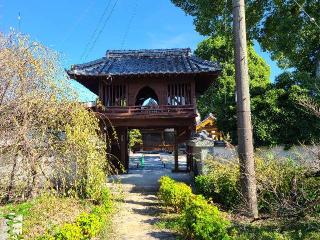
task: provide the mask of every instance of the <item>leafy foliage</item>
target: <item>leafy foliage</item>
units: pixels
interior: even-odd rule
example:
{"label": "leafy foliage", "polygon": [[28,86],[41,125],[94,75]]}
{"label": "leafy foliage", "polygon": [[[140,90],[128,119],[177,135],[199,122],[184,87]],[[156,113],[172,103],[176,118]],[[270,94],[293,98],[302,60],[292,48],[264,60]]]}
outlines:
{"label": "leafy foliage", "polygon": [[6,35],[0,35],[0,53],[1,59],[0,86],[0,158],[4,163],[5,169],[0,180],[0,200],[5,201],[19,200],[36,196],[49,188],[53,188],[62,194],[94,199],[99,199],[105,180],[105,175],[111,170],[106,160],[106,145],[103,134],[100,130],[99,121],[93,113],[77,102],[77,98],[65,82],[64,70],[60,67],[58,54],[37,42],[31,41],[28,36],[13,33]]}
{"label": "leafy foliage", "polygon": [[220,240],[226,240],[231,238],[228,235],[227,230],[230,225],[230,222],[224,218],[224,217],[217,207],[211,204],[208,204],[206,200],[200,195],[194,195],[191,200],[186,206],[186,207],[182,213],[182,228],[187,234],[192,239],[206,240],[215,239]]}
{"label": "leafy foliage", "polygon": [[[283,67],[290,67],[295,68],[301,72],[308,72],[315,76],[317,66],[320,58],[319,45],[319,38],[320,30],[315,23],[320,23],[320,14],[318,1],[314,0],[308,1],[291,1],[264,0],[260,1],[246,1],[246,23],[250,40],[257,40],[264,49],[269,51],[274,59]],[[230,38],[232,34],[232,0],[225,1],[195,0],[172,0],[172,2],[194,18],[194,23],[198,32],[204,35],[209,35],[215,37],[228,35]]]}
{"label": "leafy foliage", "polygon": [[233,239],[236,240],[259,239],[264,240],[314,240],[319,238],[320,234],[319,229],[320,223],[319,219],[310,219],[306,218],[298,219],[282,218],[284,219],[271,219],[258,222],[254,223],[249,223],[238,219],[231,230]]}
{"label": "leafy foliage", "polygon": [[94,207],[90,213],[84,212],[77,217],[74,222],[69,222],[64,224],[60,226],[55,226],[51,229],[47,229],[47,232],[38,238],[36,239],[43,240],[73,240],[77,239],[81,240],[92,239],[98,235],[106,224],[106,222],[108,219],[108,214],[110,213],[112,206],[112,199],[111,201],[109,190],[105,188],[103,191],[105,194],[103,199],[98,205]]}
{"label": "leafy foliage", "polygon": [[[220,0],[216,1],[204,0],[201,1],[197,0],[171,0],[176,6],[181,8],[188,14],[194,17],[194,23],[198,32],[203,35],[210,35],[214,36],[223,35],[227,33],[231,35],[232,31],[232,0]],[[251,14],[247,14],[247,26],[252,36],[257,30],[256,25],[264,15],[264,11],[268,8],[271,1],[267,0],[258,1],[246,1],[246,10]]]}
{"label": "leafy foliage", "polygon": [[200,195],[196,195],[192,194],[190,187],[182,183],[176,182],[172,179],[166,176],[165,176],[160,179],[160,187],[158,195],[163,204],[167,207],[172,207],[181,212],[178,222],[174,226],[180,230],[187,239],[197,239],[201,240],[218,239],[225,240],[230,239],[227,232],[230,225],[230,223],[215,205],[209,204],[205,198]]}
{"label": "leafy foliage", "polygon": [[175,211],[176,212],[180,212],[188,203],[192,194],[191,188],[185,184],[183,183],[176,182],[169,177],[168,176],[164,176],[160,178],[159,183],[160,181],[160,186],[158,194],[159,199],[163,202],[164,205],[168,207],[172,207]]}
{"label": "leafy foliage", "polygon": [[320,141],[320,123],[316,117],[311,113],[307,111],[298,104],[300,100],[312,94],[314,99],[320,98],[310,87],[312,84],[308,83],[306,74],[305,76],[293,71],[293,73],[283,73],[277,78],[275,83],[270,86],[263,94],[252,98],[252,106],[254,130],[260,138],[256,138],[256,145],[284,144],[291,145],[301,143],[310,144],[315,143]]}
{"label": "leafy foliage", "polygon": [[[308,176],[308,173],[313,171],[310,165],[292,160],[287,158],[277,159],[271,155],[263,158],[261,157],[256,157],[256,172],[258,199],[258,206],[261,212],[270,214],[274,216],[279,216],[296,215],[298,216],[307,214],[316,215],[319,210],[319,197],[318,190],[320,186],[317,179]],[[237,162],[224,163],[220,163],[216,161],[207,161],[208,174],[196,177],[196,188],[198,192],[211,199],[215,202],[220,204],[227,209],[234,209],[239,207],[238,203],[241,198],[241,194],[239,190],[239,168]],[[309,204],[311,208],[304,207]]]}
{"label": "leafy foliage", "polygon": [[[287,72],[282,74],[277,78],[275,83],[269,83],[270,70],[264,60],[256,53],[252,47],[248,47],[248,59],[250,82],[251,101],[254,139],[256,146],[266,145],[285,144],[290,145],[302,142],[307,143],[320,142],[320,128],[318,119],[303,108],[298,105],[300,99],[310,96],[317,102],[320,98],[317,83],[313,77],[309,75],[296,72],[291,73]],[[233,50],[231,40],[227,37],[218,36],[209,38],[200,43],[195,53],[199,56],[206,59],[220,62],[223,66],[223,70],[215,85],[210,88],[198,101],[198,106],[200,113],[203,117],[213,112],[217,118],[217,126],[225,133],[230,133],[232,142],[237,143],[236,123],[235,78],[235,74],[233,60]]]}
{"label": "leafy foliage", "polygon": [[[59,231],[54,237],[50,236],[45,236],[44,240],[45,239],[46,240],[51,238],[57,240],[67,240],[82,239],[82,231],[80,226],[76,224],[68,223],[67,223],[63,225]],[[41,237],[40,239],[42,239]]]}
{"label": "leafy foliage", "polygon": [[200,175],[195,178],[195,185],[198,192],[211,199],[215,202],[228,209],[229,209],[235,206],[239,203],[240,190],[239,185],[239,167],[237,164],[230,162],[231,163],[226,163],[212,162],[210,165],[210,170],[215,170],[206,175]]}
{"label": "leafy foliage", "polygon": [[[251,80],[250,90],[252,102],[253,132],[256,146],[263,145],[270,145],[284,143],[290,145],[301,142],[310,143],[320,141],[319,134],[319,126],[316,119],[309,113],[299,107],[299,98],[309,98],[313,106],[319,106],[319,94],[320,60],[319,39],[320,29],[316,24],[320,22],[320,8],[317,0],[305,1],[289,1],[264,0],[260,1],[246,1],[246,21],[250,43],[259,43],[262,48],[268,51],[281,68],[289,69],[292,73],[285,73],[279,76],[274,84],[270,84],[262,79],[269,79],[269,70],[264,61],[259,57],[254,57],[249,46],[248,55],[249,74]],[[198,32],[211,37],[199,44],[196,54],[206,59],[219,61],[223,66],[223,71],[214,88],[210,89],[199,101],[199,110],[202,116],[214,111],[217,117],[217,125],[224,133],[230,133],[233,143],[237,143],[235,114],[236,116],[234,82],[232,20],[232,1],[188,0],[172,0],[172,2],[194,18],[194,23]],[[255,79],[261,81],[255,81],[259,84],[254,84]]]}
{"label": "leafy foliage", "polygon": [[[215,37],[212,37],[205,40],[199,44],[195,54],[204,59],[221,62],[223,70],[215,85],[210,87],[204,95],[199,98],[198,103],[198,108],[202,117],[204,117],[210,113],[213,112],[217,118],[217,124],[219,129],[225,133],[230,133],[232,141],[237,142],[236,125],[236,112],[235,89],[235,73],[233,55],[232,39],[224,36],[219,36]],[[250,79],[250,88],[253,98],[265,91],[270,83],[270,68],[262,58],[257,54],[252,46],[249,46],[248,51],[248,63]],[[257,134],[261,133],[259,131],[254,133],[256,138],[259,139],[263,137]]]}
{"label": "leafy foliage", "polygon": [[139,129],[133,129],[129,131],[129,148],[132,150],[135,146],[139,146],[143,143],[142,139],[142,135]]}

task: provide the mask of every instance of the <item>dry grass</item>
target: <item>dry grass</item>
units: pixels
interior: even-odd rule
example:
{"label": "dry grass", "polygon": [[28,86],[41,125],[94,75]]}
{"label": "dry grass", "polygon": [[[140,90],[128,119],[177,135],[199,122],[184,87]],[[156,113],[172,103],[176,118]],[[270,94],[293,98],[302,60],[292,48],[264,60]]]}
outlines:
{"label": "dry grass", "polygon": [[87,201],[80,200],[75,198],[59,197],[52,195],[45,195],[30,201],[19,204],[15,204],[4,206],[2,208],[2,212],[6,213],[13,212],[19,215],[23,215],[23,235],[24,239],[34,239],[38,236],[43,234],[47,229],[50,229],[56,226],[60,226],[65,223],[69,222],[73,222],[78,215],[83,212],[90,212],[93,205]]}

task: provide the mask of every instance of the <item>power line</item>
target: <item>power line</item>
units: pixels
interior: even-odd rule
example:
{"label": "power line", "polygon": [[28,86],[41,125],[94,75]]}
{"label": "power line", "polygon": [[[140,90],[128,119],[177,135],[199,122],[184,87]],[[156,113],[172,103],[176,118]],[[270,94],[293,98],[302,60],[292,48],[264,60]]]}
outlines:
{"label": "power line", "polygon": [[315,18],[314,18],[307,13],[304,9],[302,5],[300,5],[296,0],[292,0],[300,7],[301,12],[302,11],[307,15],[311,22],[313,22],[320,30],[320,27],[316,21],[315,22]]}
{"label": "power line", "polygon": [[138,0],[136,0],[135,3],[132,13],[132,14],[129,20],[127,27],[123,36],[123,38],[121,42],[121,47],[119,48],[123,48],[127,38],[129,32],[132,24],[133,20],[135,17],[137,13],[138,4]]}
{"label": "power line", "polygon": [[98,24],[97,24],[95,29],[91,35],[81,56],[81,59],[83,59],[86,54],[86,53],[88,50],[91,42],[94,38],[98,31],[99,27],[101,24],[105,16],[110,5],[112,0],[109,0],[106,6],[105,7],[103,12],[99,19]]}
{"label": "power line", "polygon": [[87,52],[87,54],[86,54],[84,59],[86,59],[91,51],[92,51],[95,46],[95,45],[99,38],[102,33],[103,32],[106,25],[110,19],[118,2],[120,1],[118,0],[116,0],[112,7],[110,13],[109,11],[109,15],[106,18],[100,30],[97,34],[94,40],[91,45],[91,46]]}

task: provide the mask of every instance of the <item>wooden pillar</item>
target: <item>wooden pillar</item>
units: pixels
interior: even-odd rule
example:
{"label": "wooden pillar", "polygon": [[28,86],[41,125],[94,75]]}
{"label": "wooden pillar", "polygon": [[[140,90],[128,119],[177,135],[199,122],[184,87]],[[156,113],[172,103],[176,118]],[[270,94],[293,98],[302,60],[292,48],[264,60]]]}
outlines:
{"label": "wooden pillar", "polygon": [[178,157],[178,146],[177,131],[175,128],[175,135],[174,150],[174,171],[178,171],[179,170]]}
{"label": "wooden pillar", "polygon": [[[192,150],[193,151],[192,147],[187,144],[186,147],[187,157],[186,155],[187,165],[187,171],[193,171],[193,154]],[[189,141],[191,136],[191,130],[193,130],[189,127],[188,126],[186,136],[186,140]]]}
{"label": "wooden pillar", "polygon": [[193,148],[191,146],[187,145],[187,171],[193,171]]}
{"label": "wooden pillar", "polygon": [[[120,173],[127,172],[129,167],[129,162],[127,138],[127,128],[117,128],[115,129],[117,136],[118,140],[112,139],[111,140],[111,149],[109,150],[111,154],[110,161],[115,169],[117,169]],[[109,128],[109,136],[112,136],[113,132],[112,134],[113,129]]]}
{"label": "wooden pillar", "polygon": [[127,133],[128,131],[126,127],[120,129],[119,134],[120,152],[120,161],[123,167],[125,172],[128,172],[129,166],[128,149],[128,140],[127,142],[128,135]]}

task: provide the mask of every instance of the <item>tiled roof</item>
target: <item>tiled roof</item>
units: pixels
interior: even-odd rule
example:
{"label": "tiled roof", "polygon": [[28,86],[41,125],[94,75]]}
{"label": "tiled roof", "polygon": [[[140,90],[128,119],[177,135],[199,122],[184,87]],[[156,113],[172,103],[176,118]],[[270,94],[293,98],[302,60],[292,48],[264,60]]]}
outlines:
{"label": "tiled roof", "polygon": [[69,75],[77,75],[92,76],[109,75],[113,76],[120,75],[151,74],[161,74],[184,73],[214,73],[220,70],[220,66],[216,63],[204,60],[192,55],[190,49],[186,48],[187,49],[167,49],[145,50],[108,50],[105,57],[83,64],[73,65],[69,71],[67,71]]}

